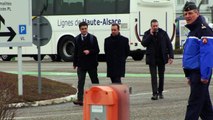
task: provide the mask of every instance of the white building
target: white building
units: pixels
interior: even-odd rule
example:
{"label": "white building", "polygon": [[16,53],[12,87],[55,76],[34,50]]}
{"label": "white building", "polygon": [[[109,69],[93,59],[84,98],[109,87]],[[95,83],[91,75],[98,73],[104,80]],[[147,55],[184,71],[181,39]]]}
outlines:
{"label": "white building", "polygon": [[182,16],[183,13],[182,12],[183,7],[186,2],[187,1],[191,1],[195,2],[197,6],[198,6],[201,1],[202,1],[201,7],[200,8],[200,12],[203,16],[207,18],[208,22],[213,23],[213,14],[211,9],[213,9],[213,0],[176,0],[176,17]]}

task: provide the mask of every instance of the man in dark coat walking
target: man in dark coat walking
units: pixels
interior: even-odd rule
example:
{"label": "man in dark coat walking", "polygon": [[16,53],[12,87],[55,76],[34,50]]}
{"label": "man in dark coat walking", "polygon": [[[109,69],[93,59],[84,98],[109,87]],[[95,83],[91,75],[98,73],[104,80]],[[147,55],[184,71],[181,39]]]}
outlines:
{"label": "man in dark coat walking", "polygon": [[121,83],[121,77],[125,77],[125,69],[126,59],[129,53],[130,48],[129,47],[129,42],[128,38],[124,37],[125,36],[120,35],[120,26],[117,24],[112,24],[111,29],[111,36],[110,36],[105,39],[104,48],[106,57],[107,69],[107,77],[110,77],[112,83]]}
{"label": "man in dark coat walking", "polygon": [[[173,50],[171,42],[166,32],[160,28],[159,29],[158,21],[155,19],[154,18],[151,22],[151,28],[147,31],[145,32],[143,37],[142,44],[145,48],[146,46],[146,64],[148,64],[150,69],[151,77],[152,89],[153,95],[151,99],[153,100],[157,100],[158,98],[158,94],[160,99],[163,99],[163,92],[162,94],[164,87],[164,80],[165,64],[169,62],[169,64],[172,64],[174,56],[173,54]],[[159,85],[158,87],[157,80],[157,69],[158,68],[159,81]]]}
{"label": "man in dark coat walking", "polygon": [[83,105],[83,99],[84,87],[86,75],[87,71],[89,75],[92,83],[95,84],[99,84],[99,81],[97,72],[98,60],[97,58],[100,50],[98,45],[97,38],[93,35],[89,33],[88,32],[88,24],[85,22],[81,22],[79,25],[79,29],[81,33],[75,39],[75,46],[74,57],[73,66],[75,70],[77,67],[78,83],[78,100],[73,102],[74,104]]}

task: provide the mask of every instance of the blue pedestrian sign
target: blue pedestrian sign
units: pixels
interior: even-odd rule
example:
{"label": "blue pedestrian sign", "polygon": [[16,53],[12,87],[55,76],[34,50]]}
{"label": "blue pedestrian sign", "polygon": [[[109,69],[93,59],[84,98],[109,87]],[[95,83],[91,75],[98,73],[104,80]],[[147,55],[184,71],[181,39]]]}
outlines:
{"label": "blue pedestrian sign", "polygon": [[26,25],[19,25],[19,34],[23,34],[21,35],[26,34],[27,34],[27,30]]}

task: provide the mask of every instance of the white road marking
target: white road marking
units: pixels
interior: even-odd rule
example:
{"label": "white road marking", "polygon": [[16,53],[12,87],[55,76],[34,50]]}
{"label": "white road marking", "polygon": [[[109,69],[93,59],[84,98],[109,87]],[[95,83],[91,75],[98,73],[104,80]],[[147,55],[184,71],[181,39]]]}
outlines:
{"label": "white road marking", "polygon": [[[130,93],[130,97],[133,97],[146,95],[151,95],[153,93],[151,92],[145,92],[143,93],[131,94]],[[169,91],[164,91],[164,93],[167,92]]]}
{"label": "white road marking", "polygon": [[22,117],[14,117],[15,120],[17,120],[22,119],[20,120],[27,119],[39,118],[43,118],[56,117],[65,116],[74,115],[78,115],[83,113],[68,113],[70,114],[66,113],[68,114],[64,114],[50,115],[44,115],[40,116],[42,115],[36,116]]}

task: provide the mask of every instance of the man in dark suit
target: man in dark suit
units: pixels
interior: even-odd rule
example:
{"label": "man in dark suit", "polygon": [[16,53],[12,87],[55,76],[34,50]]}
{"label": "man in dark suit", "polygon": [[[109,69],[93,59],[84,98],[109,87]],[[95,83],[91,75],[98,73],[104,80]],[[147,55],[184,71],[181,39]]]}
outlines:
{"label": "man in dark suit", "polygon": [[73,102],[76,104],[83,105],[83,99],[84,87],[86,75],[87,71],[89,75],[92,83],[95,84],[99,84],[99,81],[97,73],[98,60],[97,58],[100,50],[98,45],[97,38],[93,35],[89,33],[88,32],[88,24],[85,22],[81,22],[79,25],[79,29],[81,33],[75,39],[75,46],[74,57],[73,66],[75,70],[77,67],[78,81],[78,100]]}
{"label": "man in dark suit", "polygon": [[[158,21],[155,19],[154,18],[151,22],[151,28],[145,32],[143,37],[142,44],[145,48],[146,46],[146,64],[148,64],[150,69],[151,77],[152,89],[153,95],[151,99],[153,100],[157,100],[159,95],[160,100],[161,99],[163,99],[164,80],[165,64],[167,63],[172,64],[174,56],[173,54],[173,50],[171,42],[166,32],[160,28],[159,29]],[[157,80],[157,70],[158,69],[159,81],[159,85],[158,87]]]}
{"label": "man in dark suit", "polygon": [[111,29],[111,35],[105,39],[104,48],[106,57],[107,69],[107,77],[110,77],[112,83],[121,83],[121,77],[124,77],[125,75],[125,69],[126,59],[129,53],[130,48],[129,47],[129,42],[128,38],[124,37],[125,36],[120,35],[120,26],[117,24],[112,24]]}

